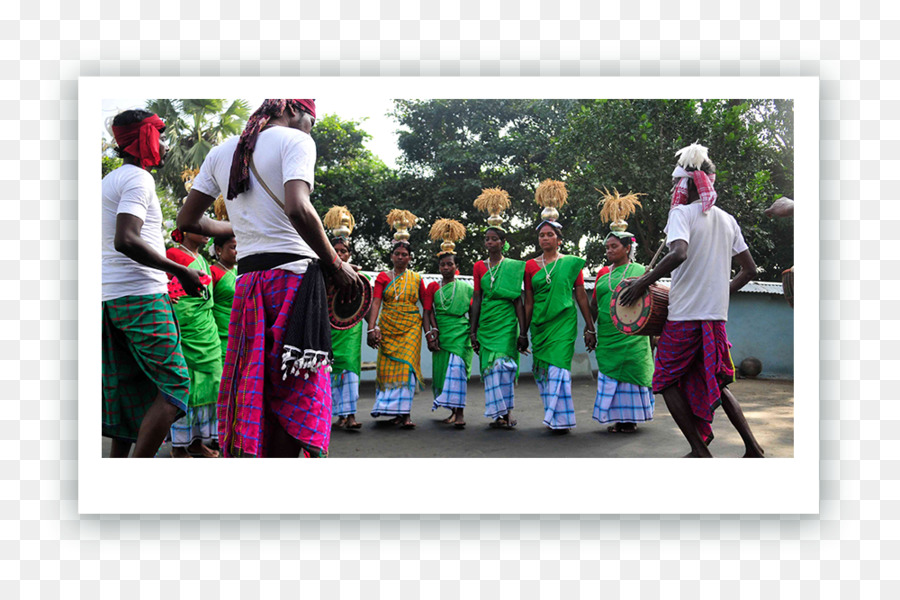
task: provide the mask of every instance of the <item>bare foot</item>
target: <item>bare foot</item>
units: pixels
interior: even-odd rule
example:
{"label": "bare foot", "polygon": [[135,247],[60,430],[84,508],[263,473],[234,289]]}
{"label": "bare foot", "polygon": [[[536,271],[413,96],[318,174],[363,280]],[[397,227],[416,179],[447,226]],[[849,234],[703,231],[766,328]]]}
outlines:
{"label": "bare foot", "polygon": [[187,449],[188,452],[193,455],[198,455],[203,458],[216,458],[219,456],[219,452],[210,448],[197,439]]}
{"label": "bare foot", "polygon": [[347,421],[347,417],[340,417],[337,421],[332,424],[332,429],[337,429],[344,428],[346,425]]}
{"label": "bare foot", "polygon": [[764,450],[760,447],[752,450],[748,449],[745,453],[742,458],[765,458],[764,454]]}
{"label": "bare foot", "polygon": [[171,450],[171,458],[193,458],[189,452],[187,448],[181,447],[175,447],[173,446]]}
{"label": "bare foot", "polygon": [[712,458],[712,454],[707,451],[704,455],[697,454],[693,452],[689,453],[682,458]]}

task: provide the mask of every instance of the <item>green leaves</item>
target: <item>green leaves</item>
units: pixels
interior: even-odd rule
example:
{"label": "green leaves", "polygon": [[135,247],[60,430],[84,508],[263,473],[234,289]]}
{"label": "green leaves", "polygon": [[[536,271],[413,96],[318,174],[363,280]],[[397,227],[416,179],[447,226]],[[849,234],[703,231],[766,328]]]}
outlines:
{"label": "green leaves", "polygon": [[146,108],[160,116],[167,125],[164,138],[169,150],[163,169],[157,173],[158,180],[166,193],[179,200],[186,194],[181,175],[186,168],[199,168],[209,151],[229,137],[240,134],[251,112],[247,100],[199,99],[155,99],[147,102]]}

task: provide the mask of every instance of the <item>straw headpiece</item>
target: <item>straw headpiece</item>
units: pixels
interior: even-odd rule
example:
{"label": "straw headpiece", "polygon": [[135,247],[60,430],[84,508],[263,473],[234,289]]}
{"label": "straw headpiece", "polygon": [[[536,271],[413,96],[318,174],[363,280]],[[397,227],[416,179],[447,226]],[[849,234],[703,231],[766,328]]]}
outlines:
{"label": "straw headpiece", "polygon": [[466,230],[464,225],[458,221],[451,219],[442,218],[437,220],[433,225],[430,232],[430,239],[437,241],[442,238],[441,252],[437,256],[447,253],[455,254],[455,242],[464,238],[466,234]]}
{"label": "straw headpiece", "polygon": [[227,221],[229,220],[225,202],[223,195],[220,194],[216,199],[213,204],[214,212],[216,219],[222,221]]}
{"label": "straw headpiece", "polygon": [[483,189],[481,194],[477,197],[473,204],[475,208],[490,215],[487,221],[489,226],[501,229],[504,220],[499,213],[509,208],[511,203],[509,195],[504,189],[498,188],[491,188]]}
{"label": "straw headpiece", "polygon": [[181,175],[182,180],[184,181],[184,185],[187,192],[191,191],[194,179],[199,173],[199,168],[195,169],[185,168]]}
{"label": "straw headpiece", "polygon": [[348,239],[355,227],[355,220],[349,210],[346,206],[332,206],[327,212],[323,219],[323,225],[330,230],[333,237]]}
{"label": "straw headpiece", "polygon": [[[610,231],[625,231],[628,223],[624,220],[636,211],[636,207],[642,207],[641,203],[638,201],[638,197],[646,194],[629,192],[627,195],[621,195],[615,187],[612,194],[604,186],[603,197],[598,205],[601,207],[600,218],[603,223],[611,222]],[[601,192],[596,187],[596,191]]]}
{"label": "straw headpiece", "polygon": [[542,219],[548,221],[556,221],[559,216],[558,208],[560,208],[566,204],[568,193],[564,182],[547,179],[540,183],[535,193],[535,202],[544,208],[541,214]]}
{"label": "straw headpiece", "polygon": [[387,223],[397,230],[393,237],[396,242],[407,242],[410,236],[408,230],[415,226],[418,219],[414,214],[407,210],[397,209],[392,209],[387,216]]}

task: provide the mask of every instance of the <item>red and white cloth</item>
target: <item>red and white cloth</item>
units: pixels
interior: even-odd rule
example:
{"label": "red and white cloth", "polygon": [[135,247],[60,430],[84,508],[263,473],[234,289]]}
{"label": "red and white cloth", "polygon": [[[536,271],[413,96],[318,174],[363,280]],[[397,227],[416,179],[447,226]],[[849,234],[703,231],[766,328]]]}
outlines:
{"label": "red and white cloth", "polygon": [[715,174],[709,175],[700,170],[688,171],[678,165],[673,172],[671,177],[679,179],[675,186],[673,193],[671,207],[689,203],[688,184],[688,178],[693,179],[701,199],[702,203],[702,212],[706,214],[715,203],[717,198],[717,193],[714,188],[715,178]]}

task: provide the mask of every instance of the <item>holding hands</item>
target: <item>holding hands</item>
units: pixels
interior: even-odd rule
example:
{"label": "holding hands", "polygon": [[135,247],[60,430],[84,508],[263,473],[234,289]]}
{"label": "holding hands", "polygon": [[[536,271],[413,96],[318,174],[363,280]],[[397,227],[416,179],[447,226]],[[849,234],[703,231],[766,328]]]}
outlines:
{"label": "holding hands", "polygon": [[377,326],[368,331],[367,338],[367,345],[373,348],[378,348],[382,340],[382,336],[380,328]]}

